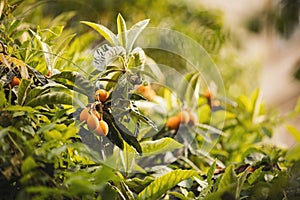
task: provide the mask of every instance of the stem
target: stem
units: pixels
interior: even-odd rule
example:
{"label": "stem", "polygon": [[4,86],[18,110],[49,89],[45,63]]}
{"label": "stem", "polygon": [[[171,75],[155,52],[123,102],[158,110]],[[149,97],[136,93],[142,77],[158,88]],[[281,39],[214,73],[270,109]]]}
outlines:
{"label": "stem", "polygon": [[106,155],[105,154],[103,142],[103,138],[101,136],[100,139],[101,146],[100,150],[101,154],[104,161],[106,160]]}
{"label": "stem", "polygon": [[11,136],[9,132],[8,134],[7,134],[10,139],[15,146],[21,154],[23,158],[24,154],[24,153],[19,146]]}

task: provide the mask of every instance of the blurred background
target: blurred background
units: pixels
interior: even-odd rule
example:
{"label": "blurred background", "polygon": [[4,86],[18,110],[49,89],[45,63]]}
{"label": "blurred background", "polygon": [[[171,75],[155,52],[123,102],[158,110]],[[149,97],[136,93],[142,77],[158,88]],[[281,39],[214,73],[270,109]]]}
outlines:
{"label": "blurred background", "polygon": [[[300,0],[237,0],[163,0],[128,0],[124,1],[112,0],[25,0],[26,1],[11,1],[20,5],[16,9],[17,16],[27,23],[27,27],[34,28],[37,23],[42,29],[56,25],[64,25],[66,31],[77,35],[90,34],[95,38],[95,47],[102,39],[97,34],[87,27],[78,22],[84,20],[103,24],[116,32],[115,21],[117,14],[121,13],[130,26],[139,21],[147,18],[151,20],[149,26],[168,28],[184,33],[201,44],[210,55],[218,67],[223,77],[224,82],[228,97],[233,98],[242,94],[249,95],[257,88],[261,89],[263,99],[266,103],[267,107],[272,108],[283,115],[294,108],[300,93],[300,37],[299,18]],[[294,141],[284,127],[278,127],[271,141],[282,146],[289,147],[293,145]],[[290,122],[300,128],[300,117]]]}

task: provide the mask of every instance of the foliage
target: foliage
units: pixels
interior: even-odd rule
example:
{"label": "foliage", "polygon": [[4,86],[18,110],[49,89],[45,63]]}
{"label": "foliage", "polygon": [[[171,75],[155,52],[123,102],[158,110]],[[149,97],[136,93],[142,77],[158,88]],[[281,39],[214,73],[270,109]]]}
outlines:
{"label": "foliage", "polygon": [[[208,95],[202,87],[195,111],[180,107],[167,87],[152,85],[148,81],[149,76],[154,76],[155,72],[145,70],[147,65],[147,53],[141,48],[133,45],[139,35],[148,24],[149,20],[140,21],[129,28],[121,15],[117,16],[117,34],[103,25],[87,21],[81,22],[97,31],[109,43],[99,46],[92,54],[86,50],[96,37],[91,33],[75,36],[72,31],[61,26],[46,28],[22,26],[22,20],[16,19],[13,14],[15,6],[1,2],[0,9],[1,24],[0,83],[0,190],[1,198],[10,199],[294,199],[299,198],[300,172],[299,144],[288,150],[261,143],[264,138],[272,136],[273,129],[282,119],[265,109],[258,89],[250,97],[240,96],[232,100],[212,94]],[[107,122],[109,129],[107,136],[98,135],[84,122],[79,122],[80,114],[84,107],[96,112]],[[178,129],[172,129],[164,124],[170,116],[184,110],[197,113],[197,119],[182,121]],[[164,99],[168,108],[166,116],[154,114],[140,107],[141,103],[154,103],[158,99]],[[185,75],[186,80],[196,89],[200,75],[194,72]],[[97,89],[105,89],[109,94],[108,99],[102,102],[93,96]],[[181,99],[187,105],[192,95],[187,89]],[[288,125],[288,130],[299,140],[299,131]],[[20,83],[16,85],[11,84],[14,76],[20,79]],[[290,115],[299,115],[299,104]],[[63,14],[59,18],[69,18]],[[159,129],[158,135],[152,134]]]}

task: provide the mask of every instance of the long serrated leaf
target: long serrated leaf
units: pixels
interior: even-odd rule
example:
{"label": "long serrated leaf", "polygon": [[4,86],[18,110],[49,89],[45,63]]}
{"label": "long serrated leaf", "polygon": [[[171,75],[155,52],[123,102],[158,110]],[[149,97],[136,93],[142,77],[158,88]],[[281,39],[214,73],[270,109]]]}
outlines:
{"label": "long serrated leaf", "polygon": [[158,199],[162,195],[175,186],[180,182],[188,178],[199,175],[197,174],[199,173],[193,170],[183,170],[179,169],[170,172],[156,179],[143,190],[138,194],[138,198],[137,199],[141,200]]}
{"label": "long serrated leaf", "polygon": [[121,46],[116,46],[112,47],[107,45],[108,44],[104,44],[96,50],[94,54],[94,58],[93,63],[96,68],[98,68],[99,71],[104,71],[109,64],[120,57],[120,56],[124,56],[126,54],[126,50]]}
{"label": "long serrated leaf", "polygon": [[128,173],[132,172],[133,166],[134,168],[136,154],[136,150],[131,146],[127,143],[125,141],[124,145],[124,149],[119,152],[120,159],[122,162],[123,167],[125,172]]}
{"label": "long serrated leaf", "polygon": [[44,92],[48,92],[46,90],[41,87],[38,87],[31,89],[28,93],[26,98],[24,102],[24,104],[28,103],[30,101],[34,98],[40,95]]}
{"label": "long serrated leaf", "polygon": [[116,35],[107,28],[105,26],[98,24],[86,21],[81,21],[81,23],[82,23],[89,26],[95,30],[101,35],[111,44],[115,46],[119,45],[118,39],[117,39]]}
{"label": "long serrated leaf", "polygon": [[14,105],[12,107],[12,105],[8,107],[7,106],[6,110],[11,111],[22,111],[30,113],[33,113],[35,111],[34,108],[28,106]]}
{"label": "long serrated leaf", "polygon": [[72,84],[73,83],[74,90],[76,89],[75,86],[76,86],[79,92],[84,94],[90,98],[88,99],[92,99],[93,97],[94,87],[93,83],[92,83],[84,76],[77,72],[69,71],[65,71],[60,73],[52,76],[51,79],[64,85],[68,87],[71,87],[65,81],[65,80],[69,80]]}
{"label": "long serrated leaf", "polygon": [[48,92],[50,88],[55,88],[57,90],[61,88],[66,89],[64,88],[68,88],[66,86],[53,82],[42,86],[42,87],[39,86],[30,90],[28,93],[24,102],[25,104],[38,96]]}
{"label": "long serrated leaf", "polygon": [[118,35],[120,43],[124,48],[126,48],[127,42],[127,32],[126,23],[124,19],[120,13],[119,12],[117,19],[117,23]]}
{"label": "long serrated leaf", "polygon": [[128,40],[127,44],[128,44],[126,49],[128,53],[129,52],[131,51],[136,40],[140,34],[146,27],[148,24],[150,20],[148,19],[144,20],[143,20],[133,25],[129,30],[127,36]]}
{"label": "long serrated leaf", "polygon": [[141,142],[141,146],[143,151],[143,153],[145,156],[149,156],[153,155],[160,154],[175,150],[183,147],[183,144],[182,144],[171,138],[166,137],[157,140]]}
{"label": "long serrated leaf", "polygon": [[71,82],[75,82],[76,78],[79,74],[78,72],[70,71],[64,71],[58,74],[53,75],[51,78],[51,79],[62,78],[70,80]]}
{"label": "long serrated leaf", "polygon": [[18,95],[17,100],[19,105],[23,105],[24,102],[26,98],[27,93],[30,89],[30,85],[31,81],[32,80],[22,79],[18,89]]}
{"label": "long serrated leaf", "polygon": [[42,41],[42,39],[40,35],[37,35],[39,34],[31,30],[29,31],[33,34],[40,44],[42,48],[48,71],[53,71],[53,56],[51,47],[46,43]]}
{"label": "long serrated leaf", "polygon": [[61,104],[72,105],[72,98],[70,95],[63,92],[51,92],[53,93],[49,93],[41,95],[33,99],[25,104],[25,105],[34,107],[39,106],[57,104]]}
{"label": "long serrated leaf", "polygon": [[129,188],[133,191],[137,193],[141,192],[144,188],[150,184],[154,179],[152,176],[146,176],[143,180],[136,177],[133,177],[135,178],[125,180],[125,182]]}
{"label": "long serrated leaf", "polygon": [[122,123],[117,123],[119,122],[114,121],[114,125],[115,123],[117,128],[118,126],[118,131],[119,131],[123,139],[130,145],[140,154],[142,154],[142,149],[139,142],[138,142],[137,138],[132,135],[134,134],[130,132],[130,130],[125,127]]}

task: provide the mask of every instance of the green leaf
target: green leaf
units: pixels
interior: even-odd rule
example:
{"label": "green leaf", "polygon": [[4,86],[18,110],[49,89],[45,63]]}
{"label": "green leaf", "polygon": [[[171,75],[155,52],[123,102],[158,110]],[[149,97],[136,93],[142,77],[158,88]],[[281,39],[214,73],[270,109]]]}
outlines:
{"label": "green leaf", "polygon": [[42,48],[48,71],[53,71],[53,56],[51,48],[47,43],[43,42],[41,36],[37,33],[31,30],[30,30],[31,32],[36,38],[40,44]]}
{"label": "green leaf", "polygon": [[12,105],[6,108],[8,109],[5,110],[10,111],[22,111],[30,113],[33,113],[35,111],[32,107],[28,106],[14,105]]}
{"label": "green leaf", "polygon": [[236,200],[237,198],[238,200],[241,195],[241,192],[243,188],[244,184],[247,179],[247,177],[249,173],[248,169],[250,168],[247,168],[244,172],[238,175],[237,180],[236,191],[235,196]]}
{"label": "green leaf", "polygon": [[81,23],[82,23],[89,26],[95,30],[101,35],[111,44],[115,46],[117,46],[119,43],[117,38],[115,34],[109,30],[109,29],[102,25],[90,22],[85,21],[81,21]]}
{"label": "green leaf", "polygon": [[41,73],[28,65],[25,66],[34,74],[34,75],[42,85],[44,85],[50,82],[49,81],[49,80],[44,77]]}
{"label": "green leaf", "polygon": [[300,142],[300,132],[295,126],[291,125],[286,125],[286,128],[291,135],[293,136],[296,141],[296,142]]}
{"label": "green leaf", "polygon": [[129,173],[132,172],[133,166],[134,168],[136,154],[136,150],[131,146],[127,143],[125,141],[124,145],[124,149],[120,151],[119,155],[121,159],[120,159],[122,164],[124,168],[123,171],[124,169],[125,173]]}
{"label": "green leaf", "polygon": [[146,176],[143,180],[139,179],[140,178],[135,177],[132,179],[127,179],[125,182],[131,190],[137,193],[141,192],[144,188],[150,184],[154,179],[152,176]]}
{"label": "green leaf", "polygon": [[61,78],[69,80],[74,83],[76,79],[76,78],[79,74],[78,72],[70,71],[64,71],[58,74],[53,75],[51,78],[51,79],[55,79],[54,80],[58,78]]}
{"label": "green leaf", "polygon": [[175,150],[183,147],[183,144],[182,144],[171,138],[165,137],[166,138],[157,139],[159,140],[141,142],[141,144],[142,150],[144,155],[147,156],[153,155],[160,154]]}
{"label": "green leaf", "polygon": [[123,139],[119,131],[113,122],[112,118],[109,116],[111,115],[105,112],[104,111],[103,116],[104,120],[108,123],[109,128],[109,132],[107,136],[110,141],[114,144],[118,146],[120,149],[124,149],[124,144]]}
{"label": "green leaf", "polygon": [[46,84],[42,86],[43,87],[38,86],[35,88],[31,89],[28,93],[24,103],[25,104],[30,101],[34,98],[38,97],[39,96],[48,92],[49,92],[50,88],[55,88],[56,91],[60,89],[61,88],[65,89],[66,87],[64,85],[53,82]]}
{"label": "green leaf", "polygon": [[34,98],[38,96],[44,92],[46,92],[44,91],[46,90],[41,87],[38,87],[34,88],[29,91],[24,103],[25,104]]}
{"label": "green leaf", "polygon": [[[122,78],[123,73],[121,72],[116,72],[109,80],[109,81],[106,86],[106,90],[108,90],[108,91],[112,89],[116,84],[118,81],[121,76]],[[99,81],[104,81],[100,79]]]}
{"label": "green leaf", "polygon": [[183,170],[179,169],[170,172],[156,179],[149,185],[143,190],[138,194],[138,198],[136,199],[143,200],[149,200],[154,199],[152,200],[158,199],[162,195],[182,181],[188,178],[199,175],[197,174],[199,173],[193,170]]}
{"label": "green leaf", "polygon": [[104,44],[96,50],[94,54],[94,58],[93,63],[96,68],[98,68],[99,71],[104,71],[109,64],[120,57],[120,56],[124,56],[126,54],[126,50],[121,46],[116,46],[112,47],[107,45],[108,44]]}
{"label": "green leaf", "polygon": [[218,190],[216,191],[222,191],[226,190],[236,184],[237,180],[234,170],[234,166],[232,165],[231,165],[227,167],[222,177],[221,178],[220,182],[218,186]]}
{"label": "green leaf", "polygon": [[214,172],[216,168],[216,159],[209,169],[207,173],[207,180],[209,187],[211,187],[213,183],[213,178]]}
{"label": "green leaf", "polygon": [[129,52],[131,51],[136,40],[140,34],[146,27],[148,24],[150,20],[148,19],[144,20],[143,20],[133,25],[128,32],[127,36],[128,38],[128,45],[126,49],[128,53]]}
{"label": "green leaf", "polygon": [[130,55],[131,55],[130,59],[129,64],[128,63],[129,68],[139,68],[143,69],[144,65],[146,61],[146,57],[145,53],[142,48],[138,47],[137,47],[134,49],[133,50]]}
{"label": "green leaf", "polygon": [[122,17],[120,13],[119,12],[117,19],[117,23],[118,35],[120,43],[125,49],[127,45],[127,32],[126,23],[123,17]]}
{"label": "green leaf", "polygon": [[29,157],[28,157],[23,161],[21,169],[22,174],[26,174],[27,173],[38,166],[35,161],[30,155]]}
{"label": "green leaf", "polygon": [[139,142],[138,142],[136,137],[134,137],[132,133],[121,123],[117,122],[113,120],[112,120],[114,124],[115,124],[117,128],[118,126],[118,130],[124,140],[130,145],[134,148],[135,148],[136,151],[141,154],[142,153],[142,149]]}
{"label": "green leaf", "polygon": [[18,103],[19,105],[23,105],[24,102],[26,98],[26,94],[28,91],[29,89],[30,91],[30,86],[31,80],[23,79],[22,79],[18,89],[18,98],[17,96]]}
{"label": "green leaf", "polygon": [[250,185],[251,185],[257,181],[255,180],[259,180],[258,179],[265,174],[262,173],[262,168],[264,167],[259,167],[261,168],[256,169],[248,178],[247,180]]}
{"label": "green leaf", "polygon": [[56,195],[58,196],[62,196],[61,195],[66,193],[66,191],[56,188],[51,188],[48,186],[31,186],[26,188],[26,193],[31,194],[43,194],[43,196],[50,196],[52,197]]}
{"label": "green leaf", "polygon": [[[66,86],[87,96],[91,99],[92,98],[93,99],[94,98],[93,95],[95,88],[94,90],[94,85],[84,76],[77,72],[71,71],[63,71],[62,73],[56,74],[51,77],[51,79]],[[67,84],[71,84],[71,86],[69,85]]]}
{"label": "green leaf", "polygon": [[126,184],[123,181],[116,184],[116,185],[118,189],[118,192],[122,198],[122,199],[131,200],[135,200],[134,195],[130,190]]}
{"label": "green leaf", "polygon": [[34,107],[39,106],[55,104],[61,104],[72,105],[72,98],[70,95],[63,92],[52,92],[50,93],[44,94],[37,97],[26,103],[25,105]]}
{"label": "green leaf", "polygon": [[2,86],[0,84],[0,109],[4,108],[7,102],[5,94]]}

